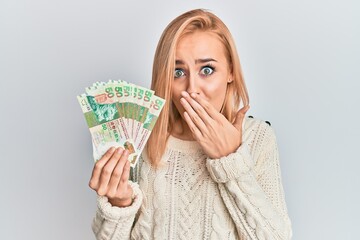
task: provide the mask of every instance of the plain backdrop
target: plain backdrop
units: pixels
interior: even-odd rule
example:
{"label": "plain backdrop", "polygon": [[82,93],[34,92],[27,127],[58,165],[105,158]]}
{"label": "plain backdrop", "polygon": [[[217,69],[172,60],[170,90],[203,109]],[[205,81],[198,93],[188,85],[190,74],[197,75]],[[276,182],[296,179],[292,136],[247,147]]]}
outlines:
{"label": "plain backdrop", "polygon": [[0,239],[94,239],[90,226],[96,207],[96,193],[87,186],[93,166],[91,139],[76,96],[84,92],[84,88],[96,81],[106,81],[110,79],[121,79],[150,88],[153,57],[157,43],[163,30],[170,21],[185,11],[196,8],[206,8],[218,15],[228,26],[235,39],[250,97],[250,109],[248,114],[271,122],[277,136],[280,154],[282,177],[289,214],[292,221],[295,240],[340,239],[358,239],[359,207],[360,129],[359,125],[360,53],[360,5],[358,1],[307,0],[301,1],[189,1],[124,1],[66,0],[58,1],[36,0],[0,0],[0,124],[1,128],[0,205]]}

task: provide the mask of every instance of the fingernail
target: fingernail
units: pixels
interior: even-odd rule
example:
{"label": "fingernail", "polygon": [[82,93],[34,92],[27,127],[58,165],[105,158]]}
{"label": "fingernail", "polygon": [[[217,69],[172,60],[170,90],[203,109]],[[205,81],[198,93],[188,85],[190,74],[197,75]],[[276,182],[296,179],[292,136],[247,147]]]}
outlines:
{"label": "fingernail", "polygon": [[195,93],[191,93],[191,96],[194,98],[196,98],[197,94]]}
{"label": "fingernail", "polygon": [[182,90],[181,94],[184,98],[185,97],[189,96],[187,92],[183,91]]}
{"label": "fingernail", "polygon": [[117,149],[118,153],[120,153],[124,150],[120,147]]}

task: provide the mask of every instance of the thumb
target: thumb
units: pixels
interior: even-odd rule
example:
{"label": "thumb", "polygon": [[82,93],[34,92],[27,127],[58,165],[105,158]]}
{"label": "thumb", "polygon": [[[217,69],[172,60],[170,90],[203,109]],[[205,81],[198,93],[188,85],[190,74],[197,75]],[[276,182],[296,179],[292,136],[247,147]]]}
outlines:
{"label": "thumb", "polygon": [[250,106],[248,105],[240,109],[237,113],[234,121],[233,126],[240,131],[241,131],[242,125],[243,120],[247,111],[249,110]]}

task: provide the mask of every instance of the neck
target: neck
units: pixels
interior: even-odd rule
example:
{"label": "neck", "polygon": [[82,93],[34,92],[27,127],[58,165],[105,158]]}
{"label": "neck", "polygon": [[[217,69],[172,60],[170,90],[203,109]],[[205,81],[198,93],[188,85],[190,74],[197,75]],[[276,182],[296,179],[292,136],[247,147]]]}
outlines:
{"label": "neck", "polygon": [[195,140],[192,135],[192,133],[189,127],[183,118],[178,118],[180,119],[177,119],[173,127],[172,133],[171,133],[173,136],[182,140],[194,141]]}

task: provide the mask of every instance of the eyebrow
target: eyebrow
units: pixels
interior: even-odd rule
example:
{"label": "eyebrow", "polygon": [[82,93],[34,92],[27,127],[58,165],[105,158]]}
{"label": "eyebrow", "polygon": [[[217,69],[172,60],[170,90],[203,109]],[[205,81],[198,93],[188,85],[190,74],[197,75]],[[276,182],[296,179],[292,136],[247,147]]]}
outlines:
{"label": "eyebrow", "polygon": [[[195,64],[202,63],[212,62],[211,61],[217,62],[215,59],[211,58],[206,58],[204,59],[197,59],[195,60]],[[184,61],[180,60],[176,60],[175,63],[177,65],[183,65],[185,64]]]}

